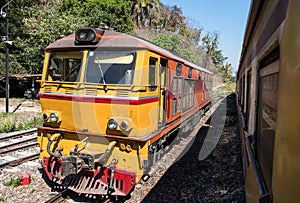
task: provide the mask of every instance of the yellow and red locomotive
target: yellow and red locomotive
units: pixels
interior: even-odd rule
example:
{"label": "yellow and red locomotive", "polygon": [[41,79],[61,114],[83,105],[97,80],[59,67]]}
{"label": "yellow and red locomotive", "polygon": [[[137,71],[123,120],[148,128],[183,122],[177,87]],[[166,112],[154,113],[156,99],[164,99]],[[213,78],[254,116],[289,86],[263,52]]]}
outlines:
{"label": "yellow and red locomotive", "polygon": [[212,73],[159,47],[144,40],[125,34],[98,28],[81,28],[75,33],[52,43],[46,49],[40,92],[40,99],[44,121],[43,126],[38,126],[38,141],[41,149],[40,158],[46,175],[52,182],[79,193],[106,195],[126,196],[134,186],[149,170],[156,160],[156,156],[166,144],[167,137],[173,132],[180,128],[189,128],[193,122],[199,120],[205,109],[209,107],[211,101]]}

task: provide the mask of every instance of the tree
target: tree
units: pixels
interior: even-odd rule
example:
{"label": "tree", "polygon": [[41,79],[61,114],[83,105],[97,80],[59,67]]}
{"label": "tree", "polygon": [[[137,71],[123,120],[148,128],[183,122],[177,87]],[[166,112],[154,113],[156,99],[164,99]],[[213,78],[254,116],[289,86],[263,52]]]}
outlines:
{"label": "tree", "polygon": [[223,80],[223,82],[228,82],[230,79],[232,71],[232,67],[231,64],[225,63],[227,64],[224,64],[228,57],[226,57],[222,54],[222,50],[219,50],[218,48],[219,40],[218,42],[219,36],[217,33],[210,34],[212,33],[207,33],[202,39],[202,46],[205,51],[206,51],[207,55],[211,57],[212,61],[215,65],[216,66],[216,70],[221,76]]}
{"label": "tree", "polygon": [[[9,21],[9,40],[13,41],[12,46],[9,46],[9,73],[14,74],[22,74],[28,72],[28,67],[24,67],[21,61],[18,60],[20,50],[18,48],[16,44],[16,40],[15,40],[17,36],[27,38],[23,34],[24,32],[22,24],[24,9],[28,7],[33,7],[39,4],[39,0],[28,1],[24,0],[17,1],[13,1],[8,4],[9,9],[6,17]],[[0,75],[4,75],[6,71],[5,54],[5,47],[7,46],[4,42],[0,42],[0,56],[1,60],[0,65]],[[6,18],[0,18],[0,36],[6,35]],[[4,5],[6,1],[2,0],[0,5]]]}
{"label": "tree", "polygon": [[111,28],[117,30],[121,32],[132,32],[134,24],[131,20],[130,11],[130,1],[107,0],[106,1],[100,0],[88,0],[82,4],[82,8],[81,15],[85,17],[89,27],[103,27],[106,25],[110,25]]}
{"label": "tree", "polygon": [[195,62],[195,58],[193,56],[193,52],[191,51],[192,50],[187,48],[183,48],[185,45],[185,40],[177,35],[175,34],[165,34],[161,33],[156,36],[156,37],[152,39],[152,42],[163,48],[192,62]]}
{"label": "tree", "polygon": [[224,80],[226,83],[231,82],[235,82],[233,81],[232,80],[232,73],[233,69],[231,64],[230,63],[226,63],[224,67],[224,77],[223,75]]}
{"label": "tree", "polygon": [[152,27],[152,23],[155,15],[155,13],[157,13],[161,5],[161,2],[158,0],[131,0],[131,11],[130,13],[135,23],[136,27],[140,28],[141,26],[146,27]]}
{"label": "tree", "polygon": [[[130,1],[106,0],[107,1],[97,0],[88,0],[84,1],[76,0],[32,0],[34,1],[19,0],[10,3],[9,17],[10,33],[9,38],[13,41],[13,45],[10,49],[10,73],[41,73],[43,64],[44,51],[48,44],[56,40],[72,33],[79,27],[101,27],[105,24],[109,23],[113,26],[117,27],[121,32],[130,32],[134,29],[130,14]],[[1,35],[5,35],[5,21],[1,17],[0,21]],[[4,43],[0,43],[0,58],[5,57],[5,48]],[[2,60],[0,63],[1,70],[5,70],[5,64]]]}
{"label": "tree", "polygon": [[157,26],[160,31],[167,31],[175,33],[179,33],[182,34],[186,28],[187,27],[186,25],[185,18],[183,15],[181,8],[177,7],[176,5],[172,6],[169,6],[163,5],[160,10],[158,20]]}
{"label": "tree", "polygon": [[18,52],[17,59],[21,62],[22,66],[27,68],[28,72],[35,73],[41,73],[43,64],[44,50],[47,45],[59,38],[61,38],[72,33],[79,27],[84,27],[88,24],[84,20],[78,17],[68,13],[64,14],[61,13],[57,10],[55,5],[48,5],[46,6],[34,7],[30,7],[26,8],[26,18],[23,18],[23,24],[24,28],[23,36],[16,37],[15,41],[15,45],[19,51]]}

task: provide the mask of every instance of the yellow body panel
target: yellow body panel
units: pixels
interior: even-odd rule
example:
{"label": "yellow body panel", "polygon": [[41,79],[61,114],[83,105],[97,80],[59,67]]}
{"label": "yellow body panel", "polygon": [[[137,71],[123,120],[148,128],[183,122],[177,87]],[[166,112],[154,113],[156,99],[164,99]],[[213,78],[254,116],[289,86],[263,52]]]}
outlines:
{"label": "yellow body panel", "polygon": [[300,84],[300,59],[299,55],[300,51],[300,17],[299,13],[300,7],[300,2],[297,0],[290,0],[283,35],[281,50],[280,86],[279,91],[278,111],[277,132],[275,142],[275,147],[273,171],[273,202],[294,202],[299,201],[299,195],[300,189],[299,185],[300,181],[300,149],[299,145],[300,141]]}
{"label": "yellow body panel", "polygon": [[[127,136],[140,137],[152,132],[157,129],[157,110],[158,102],[153,102],[148,104],[144,104],[140,106],[137,105],[117,104],[91,103],[85,102],[68,101],[51,99],[41,99],[41,103],[43,111],[53,110],[54,109],[61,114],[61,122],[58,128],[69,129],[67,130],[86,131],[98,134],[107,134],[107,123],[110,118],[114,118],[120,122],[124,120],[128,122],[129,128]],[[139,115],[143,115],[142,117]]]}

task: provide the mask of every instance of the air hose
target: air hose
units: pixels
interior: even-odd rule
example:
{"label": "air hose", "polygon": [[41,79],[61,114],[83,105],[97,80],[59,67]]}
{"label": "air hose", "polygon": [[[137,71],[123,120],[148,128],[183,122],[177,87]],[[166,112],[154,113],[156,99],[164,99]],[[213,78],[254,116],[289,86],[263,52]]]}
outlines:
{"label": "air hose", "polygon": [[51,156],[56,158],[60,158],[62,156],[58,153],[53,153],[50,148],[51,148],[51,144],[58,139],[61,135],[60,133],[56,133],[54,134],[53,134],[48,142],[47,147],[47,151]]}
{"label": "air hose", "polygon": [[116,145],[117,142],[115,141],[111,141],[113,142],[110,142],[105,152],[98,160],[98,161],[101,166],[105,165],[106,162],[110,156],[112,152],[112,148]]}

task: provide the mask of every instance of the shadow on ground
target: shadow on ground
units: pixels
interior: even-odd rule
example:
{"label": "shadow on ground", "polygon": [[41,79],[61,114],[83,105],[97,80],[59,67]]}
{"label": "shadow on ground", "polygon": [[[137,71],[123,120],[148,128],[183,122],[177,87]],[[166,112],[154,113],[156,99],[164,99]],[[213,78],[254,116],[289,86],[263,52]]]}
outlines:
{"label": "shadow on ground", "polygon": [[225,123],[224,128],[221,129],[221,136],[211,153],[201,161],[199,158],[199,154],[205,142],[211,128],[220,127],[215,125],[220,125],[220,122],[213,122],[209,119],[210,126],[201,128],[191,145],[182,157],[172,165],[148,195],[144,198],[143,203],[154,202],[186,202],[190,203],[195,202],[245,202],[244,185],[240,138],[238,132],[235,98],[235,94],[231,94],[222,101],[222,105],[216,110],[214,114],[221,115],[220,111],[224,111],[225,106],[226,117],[222,118]]}

